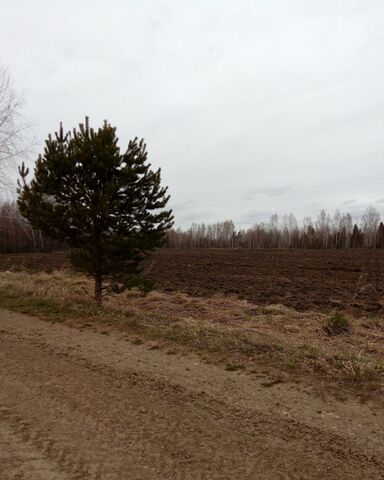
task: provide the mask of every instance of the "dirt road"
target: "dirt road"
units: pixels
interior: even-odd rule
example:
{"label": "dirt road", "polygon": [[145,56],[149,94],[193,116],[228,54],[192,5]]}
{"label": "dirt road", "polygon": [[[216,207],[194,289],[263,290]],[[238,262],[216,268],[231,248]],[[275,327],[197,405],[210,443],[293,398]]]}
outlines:
{"label": "dirt road", "polygon": [[361,405],[355,400],[338,401],[330,398],[321,398],[307,386],[288,383],[277,383],[262,373],[230,372],[221,367],[207,364],[197,357],[156,348],[152,343],[134,344],[131,337],[112,329],[106,330],[96,326],[82,330],[0,310],[0,480],[111,479],[189,479],[197,480],[232,479],[384,479],[384,411],[377,405]]}

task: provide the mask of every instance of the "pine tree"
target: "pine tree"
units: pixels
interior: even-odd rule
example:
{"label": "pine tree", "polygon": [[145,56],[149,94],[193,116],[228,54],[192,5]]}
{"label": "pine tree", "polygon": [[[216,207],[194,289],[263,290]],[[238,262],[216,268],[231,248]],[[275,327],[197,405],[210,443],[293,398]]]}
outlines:
{"label": "pine tree", "polygon": [[376,247],[379,248],[384,248],[384,226],[383,222],[380,222],[377,232],[376,239],[377,237],[376,243]]}
{"label": "pine tree", "polygon": [[351,237],[351,244],[353,248],[362,248],[363,246],[364,241],[363,234],[360,230],[356,224],[354,224],[354,225]]}
{"label": "pine tree", "polygon": [[73,266],[95,278],[95,300],[100,306],[105,285],[121,290],[132,285],[140,273],[140,263],[149,252],[162,245],[167,231],[173,224],[172,210],[164,210],[169,199],[167,188],[161,186],[160,170],[152,171],[147,160],[146,144],[136,138],[130,142],[126,151],[121,153],[116,135],[116,129],[106,122],[96,131],[89,126],[87,117],[85,122],[71,132],[64,133],[62,125],[52,138],[50,134],[45,143],[44,153],[38,157],[34,171],[34,177],[29,184],[26,180],[29,171],[23,164],[20,170],[21,179],[18,191],[18,205],[23,216],[28,219],[32,226],[47,236],[64,242],[69,246]]}

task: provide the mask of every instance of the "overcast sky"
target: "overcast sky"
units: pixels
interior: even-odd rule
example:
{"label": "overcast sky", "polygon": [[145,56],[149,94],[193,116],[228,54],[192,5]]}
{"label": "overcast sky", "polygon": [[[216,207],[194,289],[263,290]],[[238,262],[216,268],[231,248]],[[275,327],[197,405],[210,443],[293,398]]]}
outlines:
{"label": "overcast sky", "polygon": [[300,219],[305,215],[315,216],[321,208],[346,210],[358,217],[368,204],[376,206],[384,216],[384,0],[174,0],[170,1],[154,0],[68,0],[64,2],[44,1],[2,0],[0,20],[0,62],[9,67],[16,88],[25,94],[24,112],[32,123],[38,152],[49,132],[54,132],[61,120],[69,130],[88,115],[93,126],[98,127],[104,118],[116,125],[122,147],[134,136],[145,137],[151,163],[162,168],[164,184],[168,184],[177,225],[186,226],[193,222],[209,222],[232,218],[237,226],[246,226],[267,219],[275,212],[282,214],[292,212]]}

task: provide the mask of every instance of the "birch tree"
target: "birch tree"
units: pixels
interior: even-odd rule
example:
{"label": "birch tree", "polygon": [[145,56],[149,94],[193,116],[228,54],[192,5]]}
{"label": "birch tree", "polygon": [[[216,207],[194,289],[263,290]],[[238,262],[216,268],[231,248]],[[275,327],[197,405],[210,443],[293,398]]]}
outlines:
{"label": "birch tree", "polygon": [[0,67],[0,188],[9,190],[12,184],[11,177],[11,169],[15,167],[16,160],[22,153],[26,152],[28,145],[26,145],[25,136],[28,126],[21,114],[22,97],[14,90],[8,70]]}

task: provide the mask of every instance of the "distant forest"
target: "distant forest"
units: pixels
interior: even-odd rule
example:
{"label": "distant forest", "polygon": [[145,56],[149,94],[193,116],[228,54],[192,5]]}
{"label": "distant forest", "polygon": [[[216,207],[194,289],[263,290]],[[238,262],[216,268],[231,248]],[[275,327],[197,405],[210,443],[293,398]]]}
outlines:
{"label": "distant forest", "polygon": [[269,221],[255,224],[250,228],[236,230],[233,220],[229,220],[212,224],[194,223],[186,230],[179,229],[168,232],[167,246],[171,248],[246,248],[250,249],[293,248],[329,249],[334,248],[384,248],[384,224],[380,220],[380,213],[373,207],[368,207],[362,216],[360,222],[355,222],[349,213],[341,213],[337,210],[332,217],[322,209],[315,220],[307,216],[300,226],[294,214],[284,215],[280,220],[277,214],[272,215]]}
{"label": "distant forest", "polygon": [[[384,248],[384,225],[376,208],[371,206],[366,209],[359,221],[354,221],[350,214],[336,211],[332,217],[322,209],[314,221],[307,216],[300,226],[293,214],[285,215],[280,219],[277,214],[272,215],[269,221],[256,224],[247,229],[236,229],[233,220],[228,220],[211,224],[194,223],[187,229],[173,229],[168,231],[165,248],[243,248],[247,249],[296,248],[318,249],[351,248]],[[47,239],[38,231],[34,230],[20,214],[15,202],[3,202],[0,206],[0,253],[46,252],[65,248],[65,244]]]}

